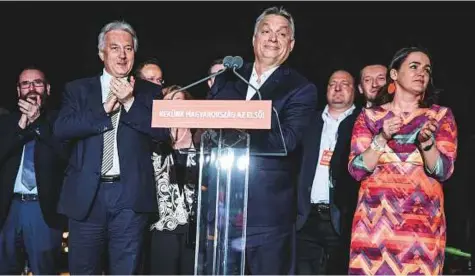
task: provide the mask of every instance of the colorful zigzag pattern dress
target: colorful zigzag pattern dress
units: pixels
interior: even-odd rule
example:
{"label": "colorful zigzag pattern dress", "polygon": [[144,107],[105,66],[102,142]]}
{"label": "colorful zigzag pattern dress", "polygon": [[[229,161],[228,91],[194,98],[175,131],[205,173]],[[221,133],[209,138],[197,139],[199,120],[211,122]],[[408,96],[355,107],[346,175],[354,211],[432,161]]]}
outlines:
{"label": "colorful zigzag pattern dress", "polygon": [[[353,131],[349,167],[349,171],[356,180],[361,181],[357,207],[353,220],[350,256],[349,274],[382,275],[415,275],[419,274],[434,275],[442,273],[446,238],[446,222],[444,212],[444,200],[441,182],[447,180],[453,172],[457,146],[457,127],[450,108],[434,105],[430,108],[420,109],[410,114],[403,114],[403,127],[388,143],[373,172],[369,171],[365,166],[361,154],[369,147],[374,136],[379,133],[385,120],[393,117],[394,113],[381,107],[363,110],[356,121]],[[424,165],[423,158],[415,144],[418,132],[429,117],[436,118],[439,124],[435,134],[435,145],[441,154],[434,171],[430,172]]]}

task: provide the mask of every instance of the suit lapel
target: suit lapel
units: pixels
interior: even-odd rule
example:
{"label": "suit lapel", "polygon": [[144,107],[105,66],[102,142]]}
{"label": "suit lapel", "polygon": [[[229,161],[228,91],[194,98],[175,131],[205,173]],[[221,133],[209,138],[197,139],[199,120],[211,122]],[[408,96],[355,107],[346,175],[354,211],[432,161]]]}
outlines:
{"label": "suit lapel", "polygon": [[[263,99],[268,100],[275,98],[275,93],[273,93],[278,86],[279,82],[281,81],[282,75],[282,68],[280,67],[273,72],[259,89],[261,93]],[[253,99],[259,99],[257,95],[258,94],[254,95]]]}
{"label": "suit lapel", "polygon": [[308,148],[310,150],[311,160],[312,167],[311,168],[313,171],[313,178],[314,176],[317,165],[319,157],[321,140],[323,127],[324,122],[323,121],[321,112],[318,112],[316,120],[316,124],[314,126],[310,126],[312,130],[309,134],[310,144]]}
{"label": "suit lapel", "polygon": [[[290,74],[290,69],[285,66],[286,65],[281,65],[272,73],[259,90],[260,90],[263,100],[272,100],[277,99],[283,94],[289,92],[288,85],[286,87],[286,79]],[[257,100],[259,99],[257,95],[254,95],[253,100]]]}
{"label": "suit lapel", "polygon": [[90,86],[88,90],[89,92],[87,96],[88,106],[95,108],[101,107],[103,102],[102,97],[102,89],[100,80],[100,76],[96,76],[95,78],[91,79],[91,81],[89,84]]}
{"label": "suit lapel", "polygon": [[[235,82],[235,88],[242,97],[244,99],[246,99],[247,94],[248,86],[245,82],[240,79],[239,78],[237,82]],[[242,77],[248,81],[249,81],[251,76],[253,67],[253,63],[248,63],[240,70],[238,70],[238,73],[242,75]]]}
{"label": "suit lapel", "polygon": [[[89,92],[84,94],[89,98],[86,101],[88,107],[96,110],[103,107],[102,100],[102,89],[101,85],[100,76],[95,76],[90,82],[87,91]],[[98,167],[100,172],[101,167],[103,147],[103,134],[99,135],[95,135],[90,138],[93,146],[96,153],[96,162],[98,162],[97,168]]]}

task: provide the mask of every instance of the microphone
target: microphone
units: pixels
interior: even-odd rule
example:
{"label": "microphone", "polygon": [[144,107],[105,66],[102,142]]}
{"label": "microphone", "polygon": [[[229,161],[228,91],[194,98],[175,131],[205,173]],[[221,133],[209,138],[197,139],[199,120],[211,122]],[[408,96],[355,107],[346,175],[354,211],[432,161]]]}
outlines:
{"label": "microphone", "polygon": [[223,60],[223,66],[226,68],[232,68],[232,65],[234,60],[232,56],[226,56]]}
{"label": "microphone", "polygon": [[242,57],[238,56],[234,56],[236,57],[233,57],[232,62],[232,67],[238,69],[240,69],[241,68],[243,64],[243,60]]}
{"label": "microphone", "polygon": [[223,73],[230,68],[231,68],[233,60],[233,57],[229,56],[226,56],[223,60],[223,64],[225,68],[222,69],[217,72],[205,77],[186,86],[174,91],[171,96],[171,99],[173,99],[176,94],[180,92],[190,88],[205,81],[206,81],[211,78],[221,74]]}

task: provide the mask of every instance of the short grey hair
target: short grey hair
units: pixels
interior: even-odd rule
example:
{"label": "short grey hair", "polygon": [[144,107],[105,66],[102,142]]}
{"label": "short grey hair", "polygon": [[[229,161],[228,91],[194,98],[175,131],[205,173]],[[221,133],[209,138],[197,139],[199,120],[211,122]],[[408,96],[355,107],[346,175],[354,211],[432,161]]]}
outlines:
{"label": "short grey hair", "polygon": [[101,51],[104,49],[105,45],[105,35],[109,32],[115,30],[121,30],[127,32],[132,36],[134,45],[134,51],[137,52],[138,48],[138,41],[135,30],[133,28],[130,24],[124,21],[114,21],[107,24],[102,28],[100,33],[98,37],[98,50]]}
{"label": "short grey hair", "polygon": [[272,15],[278,15],[283,17],[287,19],[289,23],[292,34],[291,38],[292,38],[293,41],[295,38],[295,27],[294,20],[291,14],[282,7],[278,7],[274,6],[266,9],[261,14],[256,20],[255,26],[254,29],[254,35],[256,35],[258,27],[261,21],[263,20],[265,16]]}

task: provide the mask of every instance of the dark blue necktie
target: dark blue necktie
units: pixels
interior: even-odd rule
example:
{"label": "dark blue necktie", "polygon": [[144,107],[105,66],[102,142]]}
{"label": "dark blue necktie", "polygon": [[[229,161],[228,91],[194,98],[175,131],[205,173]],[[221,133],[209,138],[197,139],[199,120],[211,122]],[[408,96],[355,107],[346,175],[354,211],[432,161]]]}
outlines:
{"label": "dark blue necktie", "polygon": [[32,140],[25,145],[24,152],[23,167],[22,176],[21,180],[23,185],[30,191],[36,187],[36,179],[34,165],[34,152],[35,140]]}

